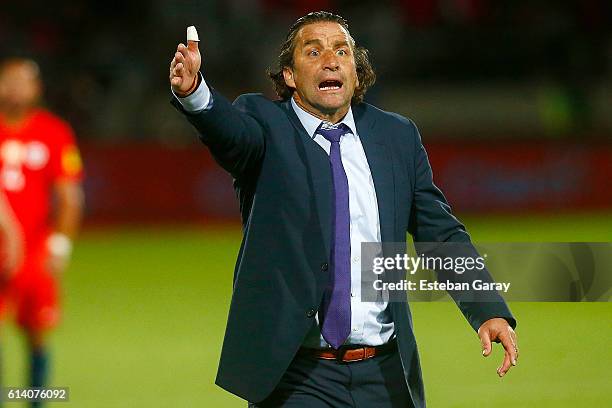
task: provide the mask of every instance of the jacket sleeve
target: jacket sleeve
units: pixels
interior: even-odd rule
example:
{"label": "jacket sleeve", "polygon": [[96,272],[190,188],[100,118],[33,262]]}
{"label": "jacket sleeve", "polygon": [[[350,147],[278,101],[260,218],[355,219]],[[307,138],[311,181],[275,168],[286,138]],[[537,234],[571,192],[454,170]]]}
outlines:
{"label": "jacket sleeve", "polygon": [[[434,184],[432,170],[424,147],[416,125],[411,122],[413,135],[415,157],[413,170],[415,179],[414,190],[414,195],[408,227],[408,231],[413,237],[418,251],[420,242],[425,243],[447,242],[456,243],[450,251],[453,256],[478,256],[478,252],[471,243],[470,237],[462,223],[452,214],[450,206],[440,189]],[[495,317],[500,317],[506,319],[512,327],[516,327],[516,321],[502,297],[498,293],[484,301],[466,301],[464,297],[452,291],[449,293],[474,330],[478,330],[485,321]],[[469,277],[470,281],[474,279],[480,279],[486,282],[493,282],[491,275],[486,268]],[[442,245],[434,252],[439,255]],[[468,278],[467,274],[459,278],[464,279]]]}
{"label": "jacket sleeve", "polygon": [[233,104],[211,87],[212,108],[196,113],[188,113],[174,96],[171,101],[172,105],[183,114],[186,118],[197,130],[200,140],[208,147],[216,161],[235,178],[240,178],[249,170],[258,166],[263,158],[265,148],[264,125],[256,115],[257,107],[255,102],[256,96],[250,95],[242,95],[235,100]]}

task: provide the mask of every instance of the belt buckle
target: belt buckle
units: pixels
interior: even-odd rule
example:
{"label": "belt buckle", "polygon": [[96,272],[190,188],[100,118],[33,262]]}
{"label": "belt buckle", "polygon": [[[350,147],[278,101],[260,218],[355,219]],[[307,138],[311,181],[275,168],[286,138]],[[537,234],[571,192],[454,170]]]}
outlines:
{"label": "belt buckle", "polygon": [[[348,347],[342,347],[337,351],[336,360],[337,362],[350,363],[365,360],[369,358],[367,352],[365,345],[364,347],[357,348],[361,350],[361,357],[357,358],[354,358],[350,360],[344,360],[346,353],[349,349],[350,348]],[[351,350],[358,350],[356,349],[350,349]]]}

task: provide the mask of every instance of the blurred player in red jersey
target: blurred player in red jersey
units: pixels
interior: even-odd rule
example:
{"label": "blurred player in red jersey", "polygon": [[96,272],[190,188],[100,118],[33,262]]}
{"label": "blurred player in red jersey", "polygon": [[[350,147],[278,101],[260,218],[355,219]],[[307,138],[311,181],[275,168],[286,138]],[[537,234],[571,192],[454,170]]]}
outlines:
{"label": "blurred player in red jersey", "polygon": [[45,338],[48,330],[55,326],[59,318],[58,280],[67,265],[71,255],[72,243],[80,224],[83,204],[81,161],[73,133],[69,125],[51,113],[37,106],[43,90],[38,65],[31,60],[15,58],[0,63],[0,187],[8,205],[1,206],[0,226],[5,231],[3,243],[3,266],[0,271],[4,276],[0,281],[0,315],[10,310],[15,314],[17,323],[26,336],[30,352],[30,385],[36,387],[44,386],[48,363]]}

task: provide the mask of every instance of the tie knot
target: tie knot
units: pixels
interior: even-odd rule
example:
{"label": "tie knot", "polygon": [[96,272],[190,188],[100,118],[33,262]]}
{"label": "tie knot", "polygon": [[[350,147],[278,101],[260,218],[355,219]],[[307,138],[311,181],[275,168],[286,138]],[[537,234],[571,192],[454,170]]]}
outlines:
{"label": "tie knot", "polygon": [[323,121],[316,132],[320,134],[324,137],[329,141],[333,143],[336,143],[340,141],[341,136],[352,131],[350,129],[346,124],[342,123],[336,124],[330,124]]}

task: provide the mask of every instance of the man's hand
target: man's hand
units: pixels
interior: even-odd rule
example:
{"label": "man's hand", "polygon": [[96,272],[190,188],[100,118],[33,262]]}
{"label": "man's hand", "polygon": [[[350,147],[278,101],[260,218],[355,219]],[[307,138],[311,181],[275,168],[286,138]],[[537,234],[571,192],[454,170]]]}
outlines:
{"label": "man's hand", "polygon": [[178,45],[177,50],[170,64],[170,81],[172,89],[177,96],[184,97],[192,93],[197,87],[198,74],[201,64],[201,57],[198,46],[198,41],[187,40],[187,46],[181,43]]}
{"label": "man's hand", "polygon": [[52,274],[58,279],[62,278],[63,273],[67,268],[70,260],[70,256],[53,255],[49,255],[47,259],[46,265],[48,270]]}
{"label": "man's hand", "polygon": [[505,350],[505,356],[502,365],[497,370],[498,375],[502,377],[507,373],[512,366],[516,366],[518,357],[518,346],[515,332],[505,319],[501,318],[493,318],[484,322],[478,330],[478,335],[480,339],[482,347],[482,353],[485,358],[490,355],[492,348],[491,342],[502,343]]}
{"label": "man's hand", "polygon": [[55,232],[49,236],[46,243],[47,245],[47,256],[46,265],[49,271],[59,279],[68,265],[71,256],[73,244],[71,239],[66,235],[59,232]]}

